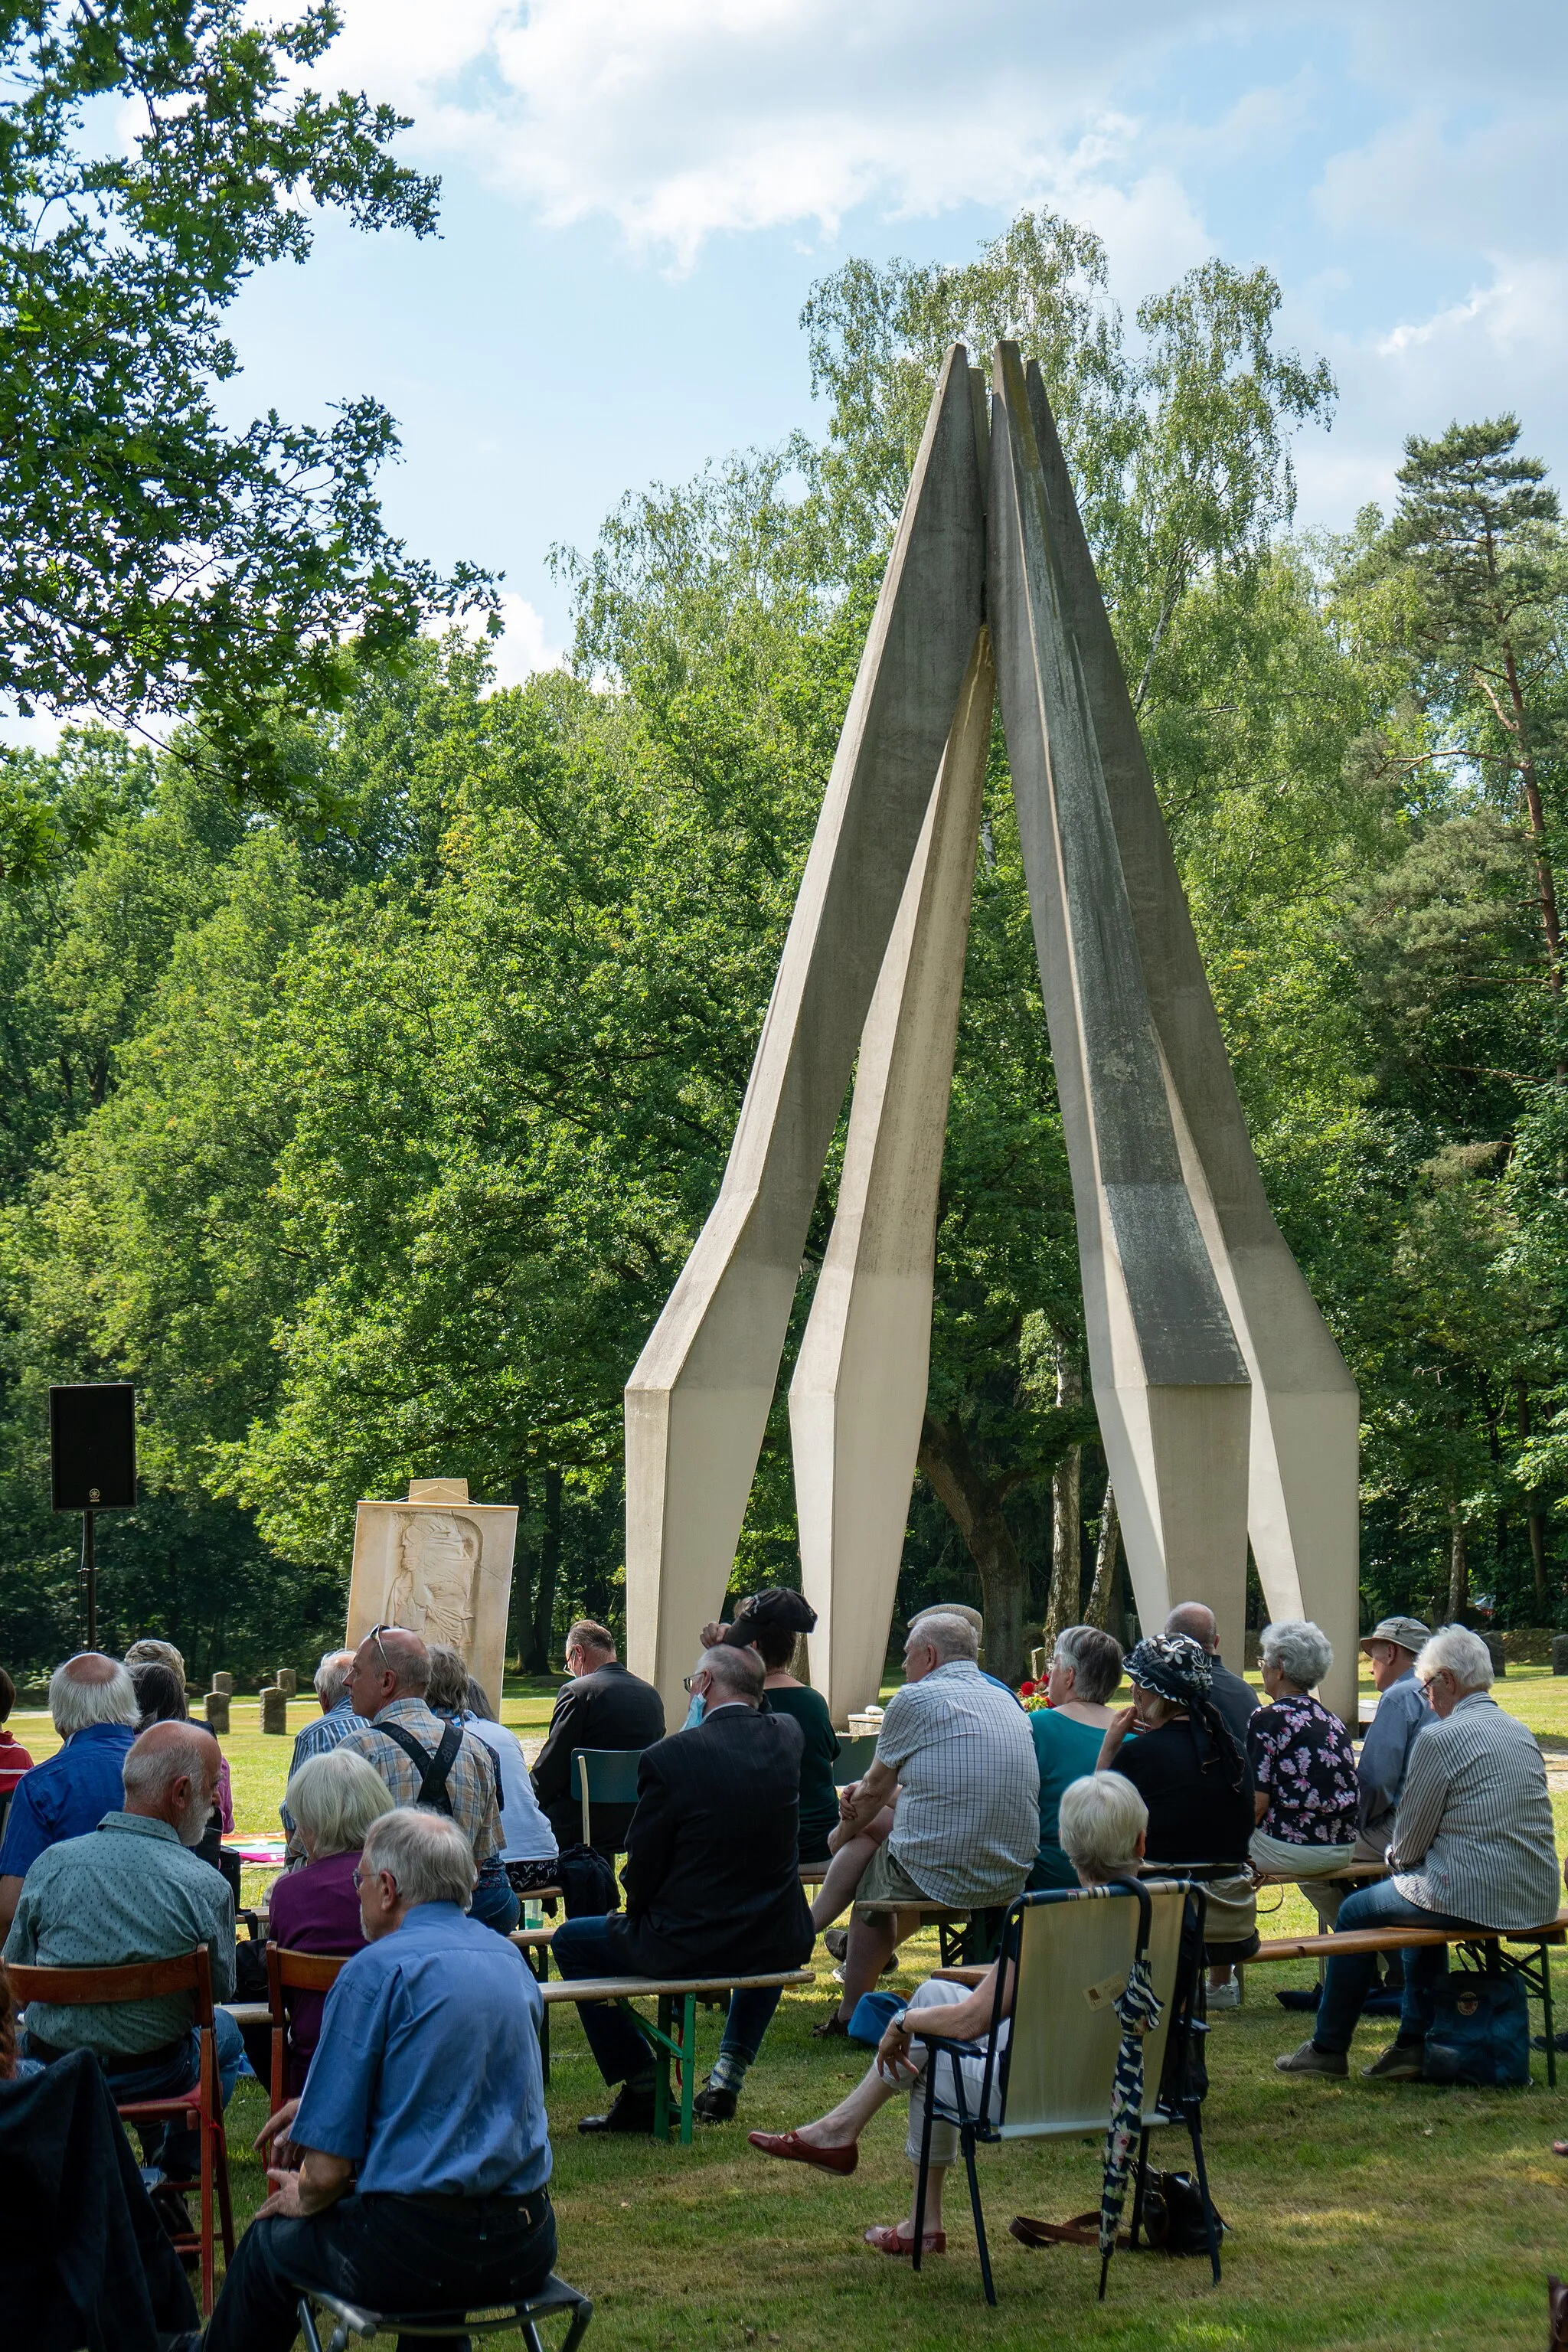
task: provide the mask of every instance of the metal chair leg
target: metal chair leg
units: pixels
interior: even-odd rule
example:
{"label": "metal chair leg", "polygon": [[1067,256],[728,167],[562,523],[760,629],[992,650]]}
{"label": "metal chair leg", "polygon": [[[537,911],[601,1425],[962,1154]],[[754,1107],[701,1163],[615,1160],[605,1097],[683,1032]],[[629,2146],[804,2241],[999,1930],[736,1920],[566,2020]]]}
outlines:
{"label": "metal chair leg", "polygon": [[1200,2103],[1194,2098],[1188,2098],[1184,2104],[1197,2182],[1203,2207],[1214,2283],[1217,2287],[1221,2279],[1221,2263],[1216,2224],[1208,2186],[1201,2135]]}
{"label": "metal chair leg", "polygon": [[961,2130],[961,2145],[968,2179],[984,2289],[988,2305],[995,2306],[997,2300],[992,2271],[975,2161],[974,2135],[973,2126],[966,2124]]}
{"label": "metal chair leg", "polygon": [[911,2252],[911,2269],[916,2272],[921,2269],[932,2125],[932,2103],[937,2053],[928,2042],[924,2085],[923,2112],[921,2153],[916,2186],[914,2210],[914,2235]]}
{"label": "metal chair leg", "polygon": [[1137,2248],[1143,2218],[1148,2169],[1149,2129],[1146,2126],[1141,2132],[1138,2160],[1135,2179],[1133,2210],[1130,2226],[1129,2240],[1131,2248]]}
{"label": "metal chair leg", "polygon": [[696,1999],[688,1993],[682,2000],[681,2058],[681,2094],[679,2142],[684,2147],[692,2145],[694,2132],[693,2101],[696,2058]]}
{"label": "metal chair leg", "polygon": [[1550,1947],[1543,1945],[1539,1948],[1544,2038],[1546,2045],[1546,2064],[1549,2087],[1556,2088],[1556,2056],[1552,2009],[1552,1996]]}
{"label": "metal chair leg", "polygon": [[297,2305],[298,2324],[308,2352],[323,2352],[309,2295],[301,2294]]}
{"label": "metal chair leg", "polygon": [[657,2014],[660,2041],[655,2052],[656,2063],[654,2135],[659,2142],[668,2142],[670,2099],[670,2055],[668,2044],[672,2021],[672,1996],[661,1995],[658,1999]]}

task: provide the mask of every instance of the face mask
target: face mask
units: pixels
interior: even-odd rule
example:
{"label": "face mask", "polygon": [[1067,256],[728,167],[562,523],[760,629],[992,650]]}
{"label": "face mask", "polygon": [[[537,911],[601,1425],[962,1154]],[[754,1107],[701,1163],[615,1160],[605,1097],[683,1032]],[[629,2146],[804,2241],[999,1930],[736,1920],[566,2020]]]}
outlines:
{"label": "face mask", "polygon": [[705,1693],[694,1692],[690,1696],[688,1715],[683,1728],[692,1728],[702,1721],[705,1710]]}

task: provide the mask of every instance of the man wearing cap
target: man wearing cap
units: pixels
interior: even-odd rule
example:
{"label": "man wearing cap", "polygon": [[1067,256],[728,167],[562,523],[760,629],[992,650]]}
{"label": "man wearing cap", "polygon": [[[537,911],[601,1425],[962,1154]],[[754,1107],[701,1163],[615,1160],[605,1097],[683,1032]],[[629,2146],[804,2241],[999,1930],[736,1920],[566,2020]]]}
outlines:
{"label": "man wearing cap", "polygon": [[1424,1726],[1434,1720],[1415,1670],[1416,1656],[1429,1637],[1428,1627],[1411,1617],[1397,1615],[1384,1618],[1359,1645],[1369,1657],[1380,1701],[1363,1738],[1358,1767],[1360,1803],[1354,1861],[1384,1861],[1392,1837],[1397,1801],[1405,1778],[1412,1745]]}

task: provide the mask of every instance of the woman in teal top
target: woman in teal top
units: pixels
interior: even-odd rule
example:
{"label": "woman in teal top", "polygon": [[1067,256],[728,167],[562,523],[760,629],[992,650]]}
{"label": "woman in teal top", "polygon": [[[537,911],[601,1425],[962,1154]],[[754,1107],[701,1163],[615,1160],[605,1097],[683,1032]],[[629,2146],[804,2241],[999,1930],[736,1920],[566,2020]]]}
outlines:
{"label": "woman in teal top", "polygon": [[1031,1711],[1029,1718],[1039,1769],[1039,1851],[1026,1886],[1031,1889],[1078,1885],[1079,1877],[1058,1841],[1058,1817],[1062,1794],[1073,1780],[1092,1773],[1114,1711],[1105,1703],[1116,1690],[1122,1675],[1122,1650],[1111,1636],[1097,1628],[1082,1625],[1066,1629],[1058,1639],[1045,1685],[1050,1706]]}

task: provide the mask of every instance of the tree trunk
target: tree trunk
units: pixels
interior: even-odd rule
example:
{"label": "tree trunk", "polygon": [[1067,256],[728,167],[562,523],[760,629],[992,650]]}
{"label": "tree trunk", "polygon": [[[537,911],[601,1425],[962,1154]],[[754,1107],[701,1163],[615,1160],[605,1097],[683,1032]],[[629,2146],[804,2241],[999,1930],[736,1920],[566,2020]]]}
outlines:
{"label": "tree trunk", "polygon": [[1086,1622],[1106,1631],[1116,1631],[1111,1622],[1117,1584],[1120,1546],[1119,1509],[1109,1475],[1102,1502],[1092,1585],[1085,1614]]}
{"label": "tree trunk", "polygon": [[[1527,1515],[1527,1522],[1532,1563],[1537,1625],[1545,1625],[1550,1606],[1547,1576],[1544,1516],[1538,1507],[1538,1497],[1532,1495]],[[1527,1440],[1532,1432],[1527,1383],[1521,1379],[1515,1382],[1518,1410],[1518,1433],[1521,1442]]]}
{"label": "tree trunk", "polygon": [[1549,985],[1553,994],[1560,994],[1563,987],[1563,950],[1554,876],[1550,856],[1542,800],[1528,729],[1528,720],[1511,645],[1504,640],[1503,657],[1514,718],[1520,772],[1527,803],[1536,869],[1538,896],[1549,961]]}
{"label": "tree trunk", "polygon": [[1466,1527],[1456,1502],[1449,1505],[1450,1535],[1447,1622],[1461,1623],[1469,1603],[1468,1571]]}
{"label": "tree trunk", "polygon": [[1026,1577],[1003,1511],[1002,1490],[974,1463],[960,1422],[937,1423],[928,1413],[922,1426],[918,1465],[961,1534],[974,1562],[982,1589],[986,1666],[1001,1679],[1016,1684],[1024,1668],[1024,1616]]}
{"label": "tree trunk", "polygon": [[[509,1610],[507,1651],[517,1659],[519,1670],[529,1675],[546,1670],[536,1659],[533,1643],[532,1608],[533,1589],[531,1532],[529,1523],[530,1494],[527,1470],[518,1471],[510,1484],[510,1499],[519,1511],[513,1577]],[[500,1695],[493,1695],[491,1702],[499,1706]]]}
{"label": "tree trunk", "polygon": [[534,1671],[549,1672],[553,1624],[555,1593],[560,1562],[562,1488],[561,1471],[552,1467],[544,1472],[544,1532],[539,1557],[539,1570],[533,1617],[532,1651],[539,1663]]}
{"label": "tree trunk", "polygon": [[[1080,1514],[1081,1448],[1074,1445],[1059,1460],[1053,1475],[1053,1556],[1050,1591],[1043,1637],[1047,1652],[1064,1629],[1079,1622],[1081,1583],[1081,1538]],[[1072,1410],[1080,1405],[1082,1395],[1082,1375],[1077,1356],[1059,1337],[1057,1342],[1057,1409]]]}

